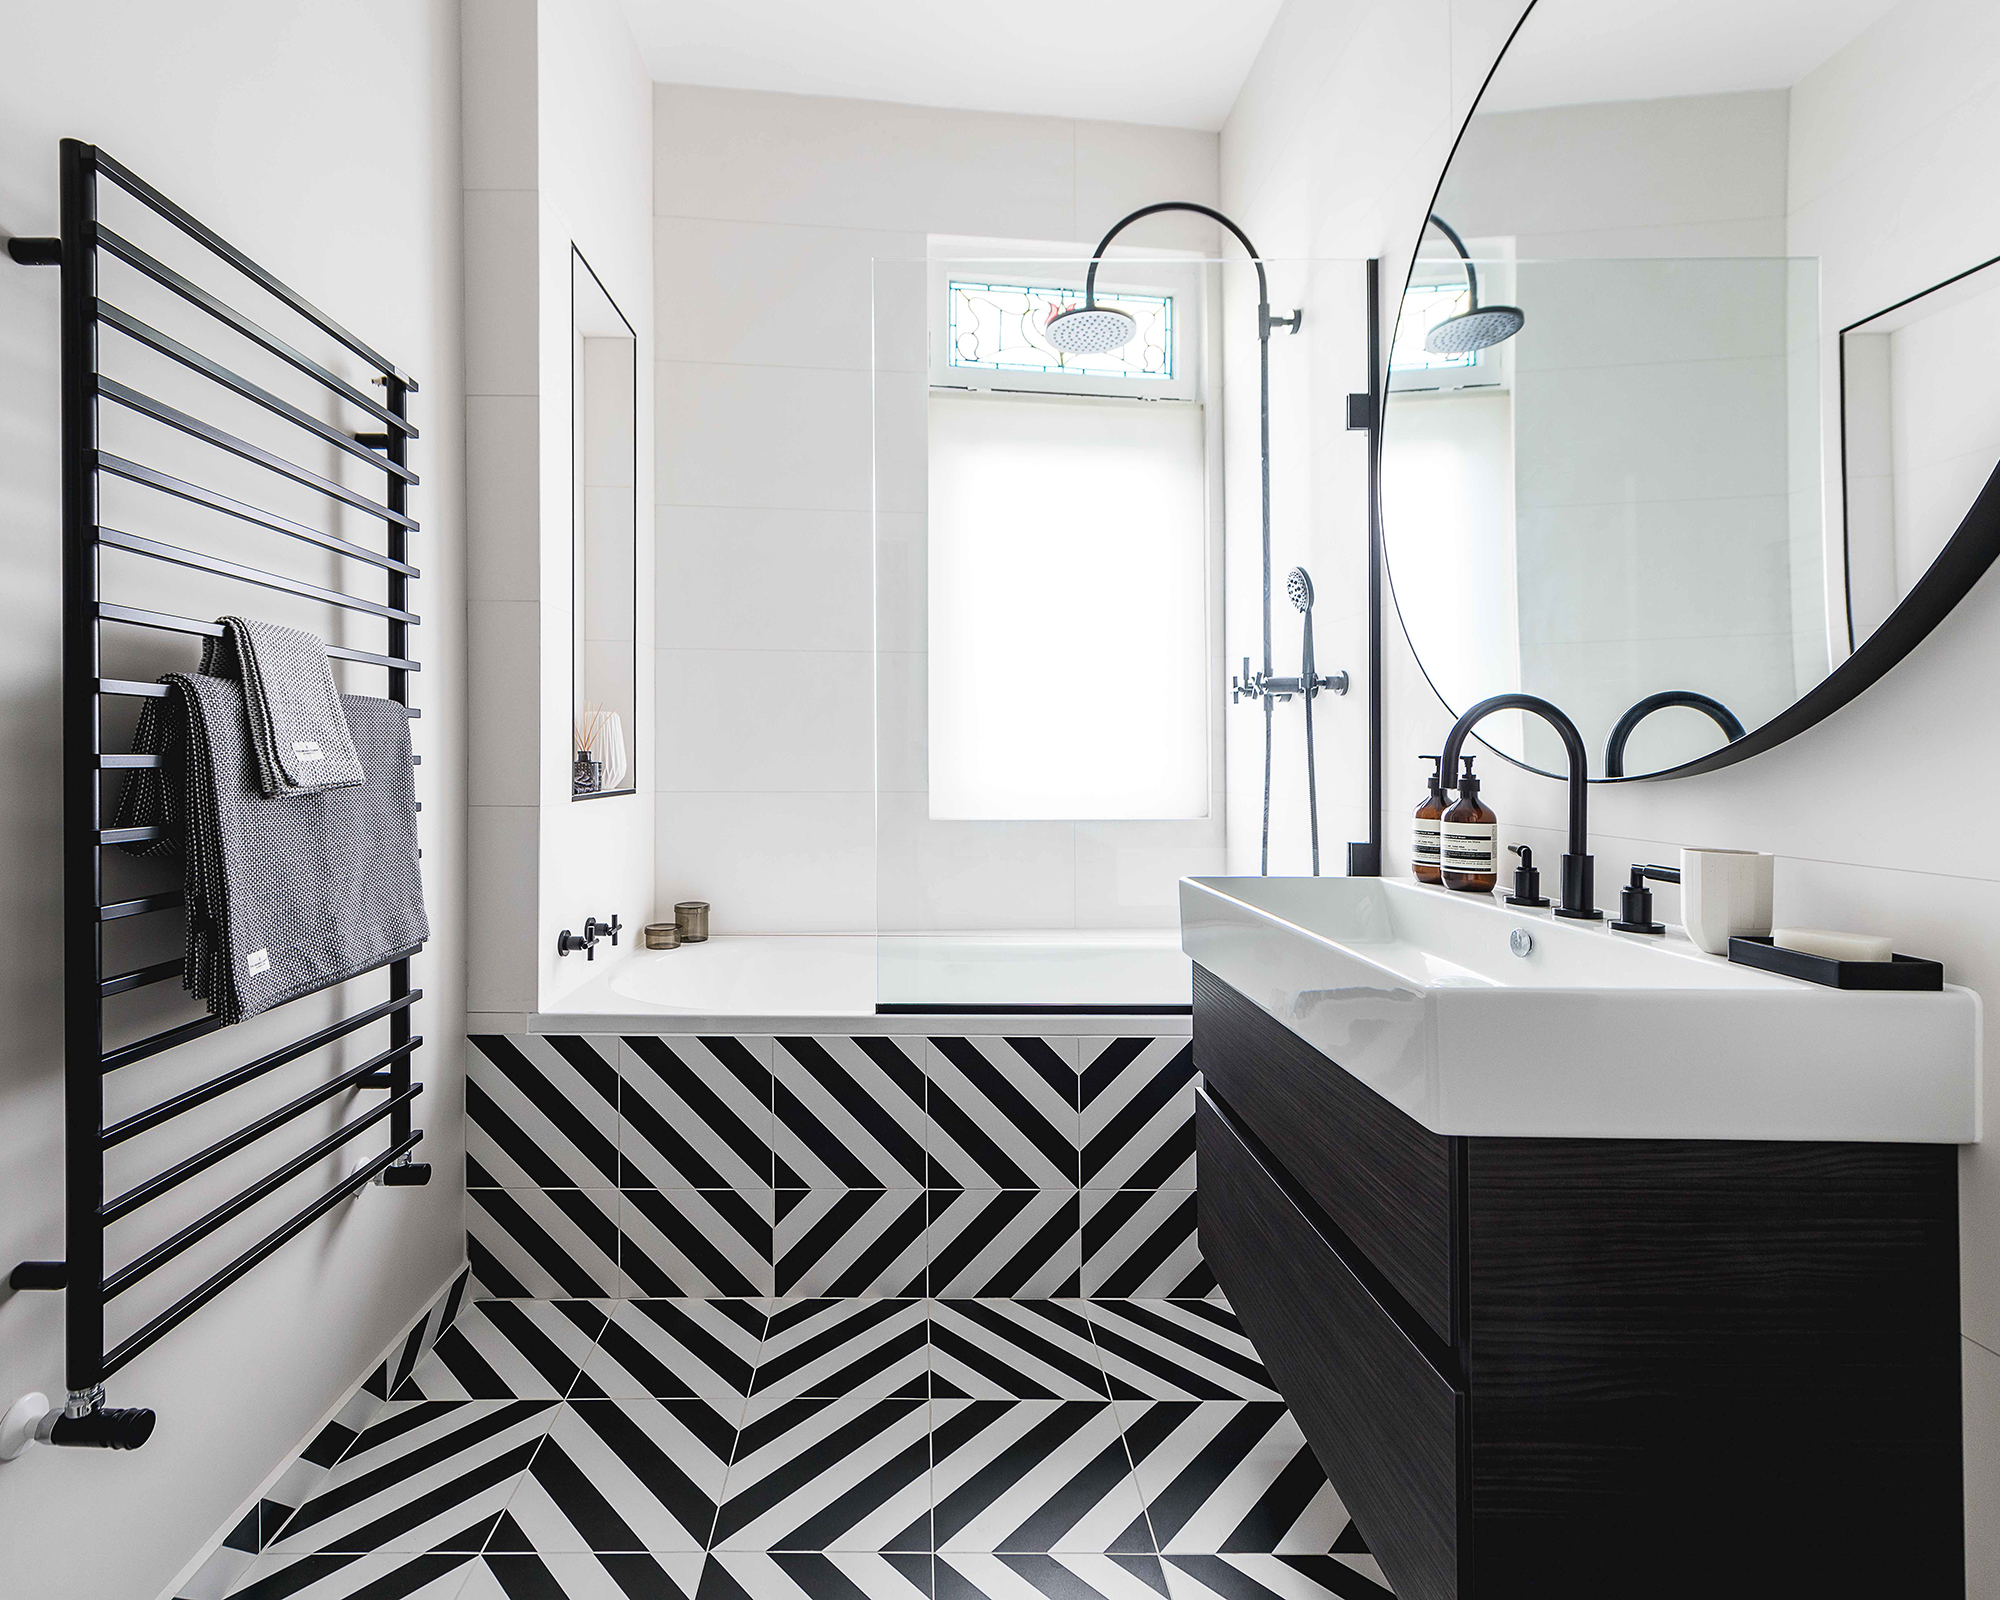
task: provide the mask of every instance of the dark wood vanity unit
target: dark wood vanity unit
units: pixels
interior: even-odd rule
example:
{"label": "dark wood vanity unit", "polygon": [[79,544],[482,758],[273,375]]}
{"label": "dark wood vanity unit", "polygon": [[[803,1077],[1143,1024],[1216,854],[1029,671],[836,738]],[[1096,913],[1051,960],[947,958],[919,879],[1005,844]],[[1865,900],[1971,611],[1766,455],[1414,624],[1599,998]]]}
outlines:
{"label": "dark wood vanity unit", "polygon": [[1395,1590],[1405,1600],[1510,1596],[1960,1596],[1964,1587],[1955,1148],[1946,1145],[1459,1137],[1431,1133],[1205,969],[1195,968],[1200,1235],[1207,1259]]}

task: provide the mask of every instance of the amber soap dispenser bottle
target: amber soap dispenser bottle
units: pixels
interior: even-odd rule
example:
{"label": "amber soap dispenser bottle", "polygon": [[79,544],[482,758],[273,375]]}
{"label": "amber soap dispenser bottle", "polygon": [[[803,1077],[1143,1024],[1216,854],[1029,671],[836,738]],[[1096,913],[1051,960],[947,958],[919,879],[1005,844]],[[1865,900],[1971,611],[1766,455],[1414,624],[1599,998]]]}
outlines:
{"label": "amber soap dispenser bottle", "polygon": [[1442,776],[1441,757],[1428,755],[1420,758],[1434,763],[1428,781],[1428,794],[1415,810],[1412,852],[1413,874],[1418,881],[1438,885],[1442,880],[1441,866],[1440,821],[1448,804]]}
{"label": "amber soap dispenser bottle", "polygon": [[1464,772],[1457,784],[1459,799],[1441,816],[1441,878],[1446,889],[1474,892],[1490,892],[1498,885],[1497,815],[1479,800],[1480,783],[1472,770],[1473,757],[1464,757]]}

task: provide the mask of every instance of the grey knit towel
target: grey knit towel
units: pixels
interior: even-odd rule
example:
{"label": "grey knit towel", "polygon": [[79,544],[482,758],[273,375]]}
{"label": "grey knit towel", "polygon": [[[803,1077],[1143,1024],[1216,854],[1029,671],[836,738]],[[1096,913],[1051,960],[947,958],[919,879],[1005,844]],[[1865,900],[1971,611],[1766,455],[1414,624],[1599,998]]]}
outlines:
{"label": "grey knit towel", "polygon": [[306,793],[361,784],[365,779],[324,642],[312,633],[254,619],[226,615],[219,619],[225,634],[205,641],[199,673],[234,679],[243,685],[260,787],[265,794]]}
{"label": "grey knit towel", "polygon": [[342,696],[340,709],[368,778],[358,785],[300,793],[263,794],[242,684],[215,676],[172,674],[166,698],[146,700],[134,740],[135,751],[164,755],[163,767],[132,772],[115,803],[113,826],[161,826],[166,837],[124,847],[135,855],[178,850],[183,856],[187,932],[183,984],[225,1023],[233,1023],[411,954],[429,938],[418,861],[413,767],[408,715],[400,704],[370,697]]}

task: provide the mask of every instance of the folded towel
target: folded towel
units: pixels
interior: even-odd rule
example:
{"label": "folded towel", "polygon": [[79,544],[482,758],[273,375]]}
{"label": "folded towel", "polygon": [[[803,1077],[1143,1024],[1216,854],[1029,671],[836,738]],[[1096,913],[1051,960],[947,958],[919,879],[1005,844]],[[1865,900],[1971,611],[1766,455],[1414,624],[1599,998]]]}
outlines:
{"label": "folded towel", "polygon": [[244,689],[260,785],[265,794],[301,793],[362,784],[364,776],[323,641],[311,633],[255,619],[227,616],[218,619],[225,629],[223,637],[206,639],[199,673],[240,681]]}
{"label": "folded towel", "polygon": [[113,826],[162,826],[167,837],[125,848],[138,855],[178,849],[184,856],[187,939],[183,985],[230,1024],[412,953],[429,938],[417,856],[414,780],[408,716],[403,706],[372,697],[342,696],[339,708],[367,780],[345,788],[263,794],[243,685],[218,676],[173,674],[162,679],[170,693],[146,702],[134,740],[135,750],[165,755],[164,767],[133,772],[114,807]]}

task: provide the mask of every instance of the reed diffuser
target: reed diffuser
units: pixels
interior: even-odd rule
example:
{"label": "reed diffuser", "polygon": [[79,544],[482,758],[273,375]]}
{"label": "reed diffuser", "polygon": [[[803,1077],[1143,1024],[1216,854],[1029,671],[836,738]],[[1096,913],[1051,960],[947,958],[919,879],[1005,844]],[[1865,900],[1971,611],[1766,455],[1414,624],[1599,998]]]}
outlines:
{"label": "reed diffuser", "polygon": [[572,796],[595,794],[602,789],[602,763],[592,753],[603,730],[608,713],[602,704],[592,704],[582,709],[573,723],[574,757],[572,771]]}

